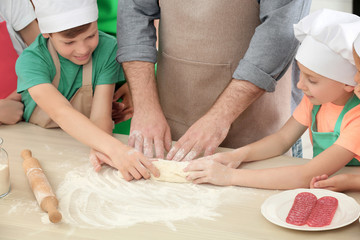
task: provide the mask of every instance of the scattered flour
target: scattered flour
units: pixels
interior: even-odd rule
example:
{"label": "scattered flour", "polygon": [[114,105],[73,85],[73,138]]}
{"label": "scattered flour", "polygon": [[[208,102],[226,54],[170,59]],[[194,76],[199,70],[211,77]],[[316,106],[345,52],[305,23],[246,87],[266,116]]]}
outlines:
{"label": "scattered flour", "polygon": [[86,228],[103,228],[128,227],[140,223],[145,223],[161,222],[167,225],[170,229],[177,230],[172,222],[189,218],[196,218],[212,220],[219,215],[215,210],[222,203],[222,199],[226,199],[227,192],[227,188],[213,187],[202,185],[172,183],[145,180],[134,181],[128,182],[122,179],[118,171],[105,165],[98,174],[92,168],[88,162],[82,166],[68,172],[63,181],[56,192],[59,202],[59,208],[63,216],[63,222],[79,227]]}
{"label": "scattered flour", "polygon": [[13,200],[9,210],[8,209],[8,214],[19,214],[17,213],[26,214],[33,214],[36,212],[42,211],[39,206],[37,202],[34,200],[16,199],[14,200]]}

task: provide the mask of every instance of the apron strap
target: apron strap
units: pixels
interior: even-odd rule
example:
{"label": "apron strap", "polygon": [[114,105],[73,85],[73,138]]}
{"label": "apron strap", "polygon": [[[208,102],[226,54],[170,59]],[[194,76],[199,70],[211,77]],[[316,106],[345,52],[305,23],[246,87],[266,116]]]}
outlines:
{"label": "apron strap", "polygon": [[[74,95],[70,100],[71,105],[77,110],[83,114],[88,117],[90,116],[92,100],[92,93],[93,95],[92,86],[92,58],[90,58],[89,62],[83,66],[82,86]],[[29,120],[29,122],[36,124],[44,128],[51,128],[60,127],[38,106],[36,106]],[[61,71],[59,58],[57,53],[50,40],[48,40],[47,45],[49,51],[54,63],[56,70],[56,74],[52,82],[54,87],[58,88],[60,79],[60,71]]]}
{"label": "apron strap", "polygon": [[312,118],[311,129],[309,129],[313,132],[317,132],[316,116],[321,106],[322,105],[313,105],[312,114]]}
{"label": "apron strap", "polygon": [[[358,97],[354,94],[347,102],[341,112],[338,118],[334,128],[334,132],[340,134],[340,129],[344,115],[349,111],[360,103],[360,101]],[[316,116],[321,106],[322,105],[314,105],[312,111],[312,121],[311,130],[317,132]]]}
{"label": "apron strap", "polygon": [[[53,45],[49,39],[47,43],[48,49],[49,51],[54,63],[56,70],[56,74],[52,82],[53,86],[54,85],[57,89],[59,84],[60,79],[60,75],[61,71],[60,67],[60,63],[58,55]],[[92,57],[91,57],[88,63],[84,65],[83,64],[83,69],[82,86],[85,86],[90,85],[92,88]]]}
{"label": "apron strap", "polygon": [[349,100],[348,100],[340,114],[335,125],[334,132],[340,134],[340,129],[343,118],[345,114],[360,103],[360,101],[358,97],[354,94],[353,95]]}
{"label": "apron strap", "polygon": [[58,55],[54,47],[49,39],[47,42],[47,46],[53,60],[56,70],[56,74],[52,82],[53,85],[57,88],[58,88],[60,77],[61,70],[60,69],[60,63]]}
{"label": "apron strap", "polygon": [[[344,115],[354,107],[358,105],[360,102],[356,95],[353,95],[347,102],[341,112],[337,120],[334,128],[334,132],[326,133],[321,133],[317,132],[316,116],[321,106],[322,105],[314,105],[313,108],[312,113],[312,117],[311,132],[313,136],[313,149],[314,157],[317,155],[336,141],[340,134],[340,129]],[[355,158],[354,158],[346,165],[349,166],[358,166],[360,165],[359,161]]]}
{"label": "apron strap", "polygon": [[88,63],[84,65],[83,66],[83,70],[82,74],[83,74],[82,80],[82,84],[83,86],[87,86],[90,85],[92,90],[92,57],[91,57]]}

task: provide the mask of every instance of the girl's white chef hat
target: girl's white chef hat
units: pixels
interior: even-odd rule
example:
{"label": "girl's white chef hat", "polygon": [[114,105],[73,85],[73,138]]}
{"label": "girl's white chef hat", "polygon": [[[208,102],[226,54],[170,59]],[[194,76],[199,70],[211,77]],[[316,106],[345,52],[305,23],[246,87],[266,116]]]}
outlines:
{"label": "girl's white chef hat", "polygon": [[353,14],[326,9],[321,9],[305,17],[298,23],[294,25],[294,32],[296,37],[301,43],[295,58],[303,65],[313,71],[323,76],[352,86],[356,85],[354,78],[357,71],[354,65],[354,61],[352,53],[352,47],[355,39],[360,31],[360,17]]}
{"label": "girl's white chef hat", "polygon": [[96,0],[32,0],[35,7],[35,12],[39,25],[41,33],[53,33],[62,31],[66,30],[89,23],[96,21],[98,18],[98,11],[97,4]]}

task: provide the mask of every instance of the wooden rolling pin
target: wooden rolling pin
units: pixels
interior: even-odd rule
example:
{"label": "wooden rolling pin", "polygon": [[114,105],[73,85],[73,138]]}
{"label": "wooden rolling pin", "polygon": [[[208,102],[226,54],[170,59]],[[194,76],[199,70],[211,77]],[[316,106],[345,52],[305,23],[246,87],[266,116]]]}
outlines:
{"label": "wooden rolling pin", "polygon": [[55,195],[52,190],[50,185],[44,173],[38,160],[32,157],[31,151],[26,149],[21,152],[21,155],[24,160],[23,163],[23,167],[28,179],[30,185],[36,198],[39,205],[43,211],[47,212],[49,216],[49,220],[54,223],[59,222],[62,218],[62,214],[57,210],[58,205],[58,201]]}

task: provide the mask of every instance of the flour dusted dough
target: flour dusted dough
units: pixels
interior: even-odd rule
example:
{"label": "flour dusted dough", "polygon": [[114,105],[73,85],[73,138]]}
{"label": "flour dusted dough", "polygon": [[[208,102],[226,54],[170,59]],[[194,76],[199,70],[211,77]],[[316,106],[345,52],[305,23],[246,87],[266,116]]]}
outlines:
{"label": "flour dusted dough", "polygon": [[190,163],[188,162],[184,162],[172,161],[160,159],[156,161],[151,162],[159,169],[160,173],[160,177],[155,177],[151,174],[151,179],[159,181],[182,183],[188,182],[190,182],[185,179],[188,174],[188,172],[184,172],[183,169]]}
{"label": "flour dusted dough", "polygon": [[[151,162],[155,165],[155,167],[159,169],[160,173],[160,177],[156,177],[151,174],[151,175],[150,179],[158,181],[172,182],[177,183],[182,183],[191,182],[186,180],[186,176],[190,173],[188,172],[184,172],[183,169],[190,163],[188,162],[183,162],[173,161],[161,159],[152,159],[156,161]],[[118,170],[119,177],[123,178],[122,174]]]}

